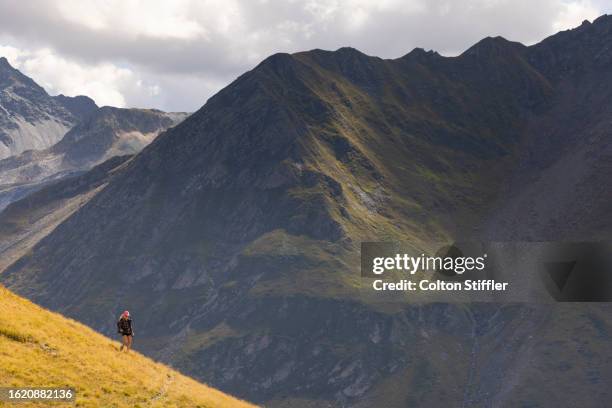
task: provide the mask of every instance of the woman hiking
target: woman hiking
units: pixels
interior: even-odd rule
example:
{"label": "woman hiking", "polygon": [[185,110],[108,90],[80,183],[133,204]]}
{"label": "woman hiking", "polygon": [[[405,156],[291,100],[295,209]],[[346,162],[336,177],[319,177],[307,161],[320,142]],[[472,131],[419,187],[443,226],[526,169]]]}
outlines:
{"label": "woman hiking", "polygon": [[133,338],[134,332],[132,326],[132,321],[130,317],[129,311],[125,310],[122,314],[119,319],[117,323],[118,333],[122,335],[123,341],[119,351],[123,351],[125,346],[127,353],[131,349]]}

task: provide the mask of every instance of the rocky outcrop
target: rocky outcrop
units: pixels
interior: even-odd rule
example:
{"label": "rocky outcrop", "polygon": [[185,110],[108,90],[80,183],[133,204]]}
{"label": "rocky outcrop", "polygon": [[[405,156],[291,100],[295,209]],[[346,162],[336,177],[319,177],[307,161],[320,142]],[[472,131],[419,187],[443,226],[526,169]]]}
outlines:
{"label": "rocky outcrop", "polygon": [[49,96],[43,88],[38,85],[31,79],[12,67],[4,57],[0,57],[0,158],[5,158],[32,149],[43,149],[49,147],[55,143],[86,114],[97,107],[91,99],[84,97],[69,98],[64,96],[54,97]]}
{"label": "rocky outcrop", "polygon": [[97,109],[86,116],[57,143],[49,148],[41,150],[30,150],[0,161],[0,209],[36,190],[54,181],[76,173],[83,172],[112,157],[136,154],[152,141],[159,133],[176,124],[186,117],[187,113],[167,113],[155,110],[103,107]]}

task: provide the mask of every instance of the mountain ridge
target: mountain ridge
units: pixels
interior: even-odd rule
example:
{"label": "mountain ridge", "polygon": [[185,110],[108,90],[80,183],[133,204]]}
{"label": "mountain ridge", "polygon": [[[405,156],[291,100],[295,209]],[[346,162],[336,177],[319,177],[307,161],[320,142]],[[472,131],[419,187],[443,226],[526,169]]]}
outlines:
{"label": "mountain ridge", "polygon": [[6,58],[2,57],[0,61],[0,159],[32,149],[42,149],[50,146],[56,142],[75,124],[85,115],[97,107],[91,99],[86,97],[52,97],[41,87],[30,78],[11,66]]}
{"label": "mountain ridge", "polygon": [[59,179],[88,170],[113,156],[118,156],[136,154],[156,137],[159,133],[181,121],[188,114],[184,113],[167,113],[157,110],[102,107],[91,112],[70,129],[57,143],[43,150],[31,150],[0,160],[0,211],[9,204],[44,186]]}

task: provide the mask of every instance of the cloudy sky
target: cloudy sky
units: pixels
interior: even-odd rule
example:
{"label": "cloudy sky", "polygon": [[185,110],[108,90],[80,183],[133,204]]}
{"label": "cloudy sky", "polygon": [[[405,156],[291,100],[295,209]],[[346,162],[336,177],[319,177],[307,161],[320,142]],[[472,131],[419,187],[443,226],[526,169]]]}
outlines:
{"label": "cloudy sky", "polygon": [[153,107],[165,110],[192,111],[203,105],[206,99],[267,56],[277,52],[293,52],[317,48],[334,50],[342,46],[352,46],[368,54],[388,58],[400,57],[415,47],[435,50],[444,55],[456,55],[484,37],[498,35],[528,44],[532,44],[557,31],[577,26],[585,19],[591,20],[602,14],[612,13],[612,0],[307,0],[303,1],[279,0],[39,0],[0,0],[0,54],[47,89],[50,94],[87,94],[100,104],[127,107]]}

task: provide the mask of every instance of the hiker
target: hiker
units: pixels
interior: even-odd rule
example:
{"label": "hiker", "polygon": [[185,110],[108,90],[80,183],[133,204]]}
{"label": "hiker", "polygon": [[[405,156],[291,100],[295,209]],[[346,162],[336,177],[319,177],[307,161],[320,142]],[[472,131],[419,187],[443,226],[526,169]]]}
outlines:
{"label": "hiker", "polygon": [[122,335],[123,343],[120,348],[120,351],[122,351],[125,346],[127,353],[131,349],[133,338],[134,332],[132,326],[132,321],[130,317],[129,311],[125,310],[122,314],[119,319],[117,323],[118,333]]}

